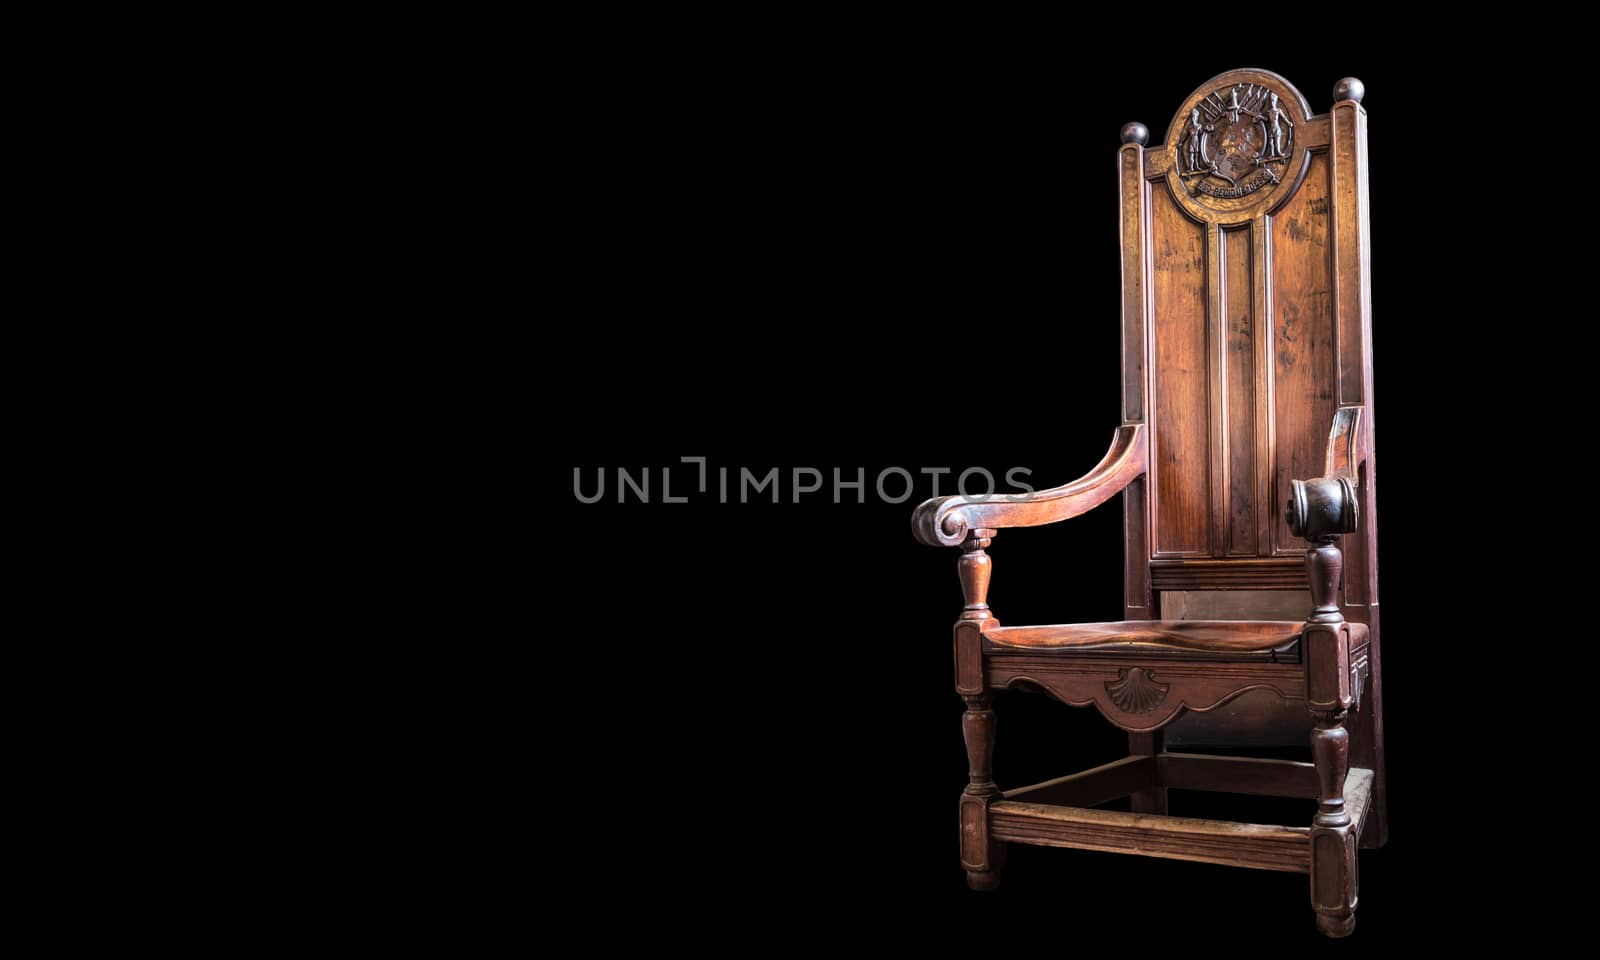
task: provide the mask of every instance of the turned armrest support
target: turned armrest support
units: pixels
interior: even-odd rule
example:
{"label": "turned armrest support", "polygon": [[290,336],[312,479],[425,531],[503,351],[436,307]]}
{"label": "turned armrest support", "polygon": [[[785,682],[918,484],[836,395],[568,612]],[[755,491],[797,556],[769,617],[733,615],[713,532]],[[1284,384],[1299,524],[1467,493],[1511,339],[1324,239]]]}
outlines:
{"label": "turned armrest support", "polygon": [[1078,516],[1109,499],[1146,471],[1146,436],[1142,423],[1120,426],[1104,459],[1086,475],[1068,484],[1016,497],[997,496],[979,500],[958,495],[929,499],[917,507],[912,518],[913,534],[919,542],[932,546],[955,546],[967,539],[969,531],[1045,525]]}

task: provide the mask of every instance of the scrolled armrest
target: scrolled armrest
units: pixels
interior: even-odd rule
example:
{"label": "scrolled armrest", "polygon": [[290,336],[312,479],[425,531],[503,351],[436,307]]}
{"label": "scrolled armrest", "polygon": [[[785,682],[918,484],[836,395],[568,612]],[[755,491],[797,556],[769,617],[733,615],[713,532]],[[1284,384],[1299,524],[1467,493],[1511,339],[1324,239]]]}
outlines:
{"label": "scrolled armrest", "polygon": [[997,497],[978,500],[959,495],[929,499],[917,507],[912,518],[913,534],[919,542],[932,546],[954,546],[963,542],[970,531],[1045,525],[1080,515],[1120,492],[1146,470],[1146,440],[1143,424],[1129,424],[1117,429],[1110,449],[1098,465],[1086,475],[1068,484],[1032,493],[1020,499]]}

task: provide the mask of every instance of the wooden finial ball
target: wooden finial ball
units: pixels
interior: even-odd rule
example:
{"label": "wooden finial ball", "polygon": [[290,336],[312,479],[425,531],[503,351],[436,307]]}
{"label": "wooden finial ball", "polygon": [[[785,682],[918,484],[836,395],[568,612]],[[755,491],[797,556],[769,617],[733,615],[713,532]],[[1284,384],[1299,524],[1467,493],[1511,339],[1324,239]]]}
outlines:
{"label": "wooden finial ball", "polygon": [[1347,100],[1359,103],[1363,98],[1365,94],[1364,84],[1358,79],[1353,77],[1346,77],[1336,84],[1333,91],[1335,103]]}

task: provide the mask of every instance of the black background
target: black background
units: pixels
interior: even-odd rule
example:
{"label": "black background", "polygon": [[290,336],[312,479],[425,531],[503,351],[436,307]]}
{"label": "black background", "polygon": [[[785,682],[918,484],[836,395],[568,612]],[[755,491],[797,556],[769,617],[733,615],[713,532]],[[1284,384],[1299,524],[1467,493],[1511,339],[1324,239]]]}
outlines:
{"label": "black background", "polygon": [[[1440,502],[1429,481],[1454,462],[1468,428],[1452,425],[1451,398],[1471,394],[1470,340],[1448,318],[1488,307],[1468,209],[1453,191],[1467,175],[1421,156],[1414,141],[1465,66],[1415,53],[1405,64],[1366,55],[1261,56],[1258,45],[1206,59],[1138,58],[1125,69],[1081,68],[1095,40],[1044,52],[900,50],[893,57],[822,54],[766,62],[764,54],[596,60],[549,111],[560,145],[548,186],[556,242],[545,256],[557,293],[545,322],[562,328],[539,358],[547,387],[535,415],[539,449],[555,452],[539,501],[535,607],[561,625],[536,631],[539,686],[560,703],[535,717],[546,788],[573,799],[545,842],[564,848],[558,873],[595,897],[691,895],[686,930],[734,915],[794,937],[865,919],[864,932],[1090,928],[1134,941],[1200,933],[1316,938],[1303,876],[1015,845],[999,891],[969,893],[957,862],[956,801],[966,776],[949,634],[960,604],[955,551],[916,545],[907,525],[914,505],[933,492],[926,476],[905,504],[879,502],[870,482],[883,467],[1027,467],[1040,488],[1077,478],[1101,457],[1119,420],[1119,266],[1115,161],[1121,124],[1139,119],[1161,143],[1178,103],[1210,76],[1240,65],[1279,71],[1322,113],[1340,76],[1360,76],[1368,92],[1381,553],[1392,843],[1362,854],[1358,935],[1460,923],[1474,885],[1494,875],[1495,846],[1457,847],[1482,829],[1448,774],[1481,740],[1450,726],[1466,705],[1442,695],[1456,666],[1436,663]],[[1121,608],[1121,499],[1068,523],[996,538],[991,605],[1007,624],[1116,619]],[[1097,714],[1022,693],[1000,692],[996,777],[1006,787],[1072,772],[1124,754],[1127,740]],[[782,469],[782,502],[720,503],[696,492],[690,455],[721,468]],[[793,467],[867,472],[867,503],[832,503],[831,486],[791,503]],[[652,503],[616,503],[616,468],[650,468]],[[1187,797],[1174,811],[1271,816],[1283,807],[1243,798],[1221,809]],[[573,473],[607,475],[606,500],[587,506],[573,497]],[[663,467],[690,504],[661,503]]]}

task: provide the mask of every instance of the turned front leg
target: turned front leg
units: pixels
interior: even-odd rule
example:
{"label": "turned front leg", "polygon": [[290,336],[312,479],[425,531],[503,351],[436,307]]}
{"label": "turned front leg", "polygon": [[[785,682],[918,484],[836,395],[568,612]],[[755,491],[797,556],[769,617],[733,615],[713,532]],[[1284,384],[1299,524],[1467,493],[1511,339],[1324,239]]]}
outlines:
{"label": "turned front leg", "polygon": [[992,759],[996,728],[996,718],[992,706],[992,693],[964,697],[967,707],[963,717],[963,728],[969,764],[969,781],[961,798],[961,862],[967,873],[969,887],[976,890],[993,890],[999,884],[1000,852],[989,837],[988,806],[1000,793],[992,777]]}
{"label": "turned front leg", "polygon": [[1345,711],[1313,711],[1316,722],[1312,735],[1312,745],[1319,785],[1319,807],[1311,829],[1311,877],[1312,899],[1319,930],[1330,937],[1345,937],[1354,930],[1357,901],[1357,838],[1351,826],[1351,817],[1344,804],[1343,791],[1348,768],[1348,734],[1343,725]]}
{"label": "turned front leg", "polygon": [[983,549],[989,545],[993,530],[976,530],[965,540],[959,569],[965,600],[962,616],[955,629],[956,689],[964,698],[963,731],[969,762],[969,782],[960,800],[960,836],[961,864],[966,869],[969,886],[978,891],[996,888],[1004,855],[1004,844],[990,840],[987,807],[1000,793],[992,777],[992,760],[997,723],[984,673],[982,650],[983,624],[992,622],[986,600],[991,561]]}
{"label": "turned front leg", "polygon": [[1331,541],[1318,544],[1307,551],[1307,565],[1315,608],[1303,635],[1307,663],[1308,705],[1315,722],[1311,742],[1318,783],[1318,809],[1311,828],[1311,877],[1312,899],[1319,930],[1330,937],[1347,936],[1354,928],[1357,900],[1356,839],[1344,798],[1348,770],[1349,734],[1343,725],[1352,701],[1349,661],[1348,629],[1336,601],[1342,564],[1340,550]]}

